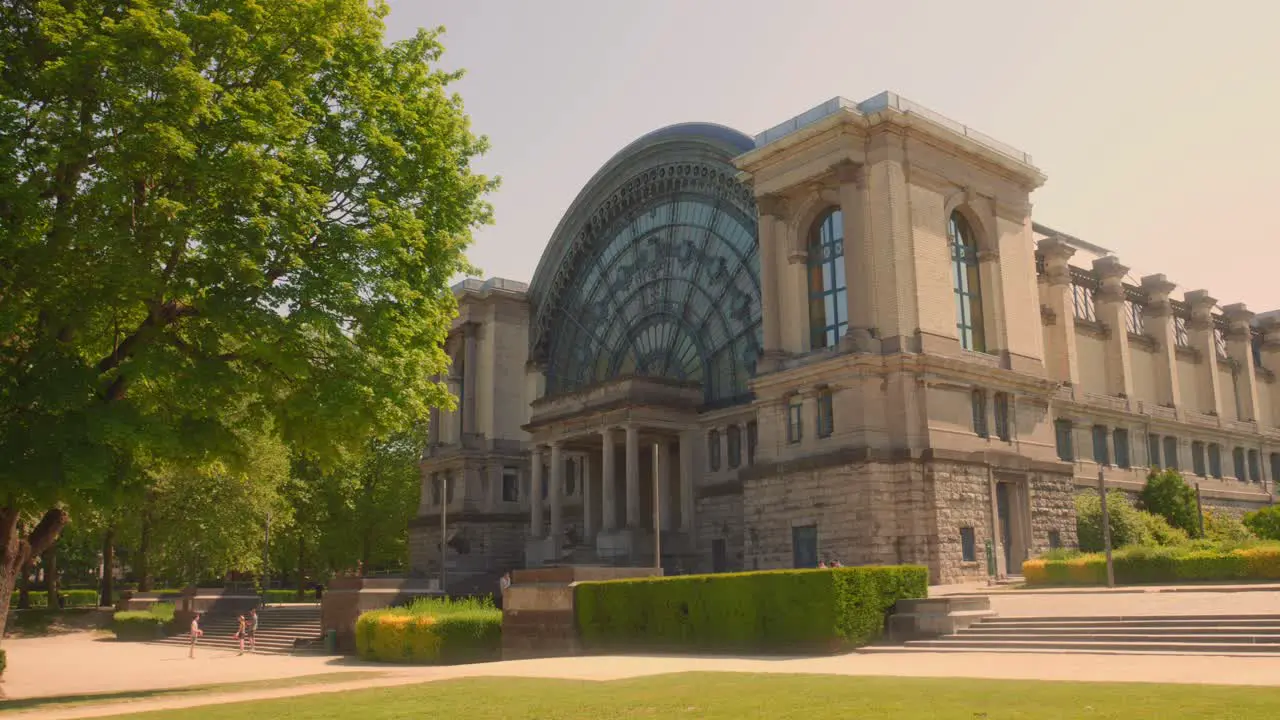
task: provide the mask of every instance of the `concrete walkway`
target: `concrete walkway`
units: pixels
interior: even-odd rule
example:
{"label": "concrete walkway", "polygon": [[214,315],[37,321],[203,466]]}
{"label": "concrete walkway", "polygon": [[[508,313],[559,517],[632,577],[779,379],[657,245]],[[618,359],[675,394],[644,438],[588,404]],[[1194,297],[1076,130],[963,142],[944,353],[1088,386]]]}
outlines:
{"label": "concrete walkway", "polygon": [[1060,616],[1221,615],[1280,615],[1280,584],[1220,585],[1204,586],[1135,586],[1112,588],[1023,589],[1005,586],[992,588],[974,584],[930,587],[930,596],[983,594],[989,597],[993,611],[1003,617]]}

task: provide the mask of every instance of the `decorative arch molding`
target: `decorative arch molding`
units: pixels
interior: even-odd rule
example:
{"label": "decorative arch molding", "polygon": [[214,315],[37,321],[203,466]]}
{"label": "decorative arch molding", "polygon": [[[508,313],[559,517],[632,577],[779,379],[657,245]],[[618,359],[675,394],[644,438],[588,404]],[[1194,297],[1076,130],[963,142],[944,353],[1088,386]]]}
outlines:
{"label": "decorative arch molding", "polygon": [[548,245],[529,291],[534,307],[530,333],[530,357],[546,374],[546,395],[558,395],[621,376],[649,375],[702,384],[707,404],[728,404],[745,398],[761,345],[759,265],[755,200],[749,188],[737,180],[732,158],[754,146],[750,138],[720,126],[692,124],[665,128],[635,142],[612,159],[581,192]]}
{"label": "decorative arch molding", "polygon": [[990,203],[986,197],[979,195],[968,189],[963,189],[950,195],[945,199],[943,222],[948,224],[953,213],[960,213],[968,223],[973,233],[979,250],[983,252],[998,252],[998,244],[994,235],[994,218],[990,212],[984,212],[981,206],[985,203],[990,209]]}

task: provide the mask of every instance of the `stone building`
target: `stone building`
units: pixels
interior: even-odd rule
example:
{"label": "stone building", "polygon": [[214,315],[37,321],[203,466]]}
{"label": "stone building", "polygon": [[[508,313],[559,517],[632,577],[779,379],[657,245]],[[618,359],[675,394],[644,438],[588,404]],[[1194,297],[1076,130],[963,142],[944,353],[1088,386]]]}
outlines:
{"label": "stone building", "polygon": [[553,233],[531,283],[469,279],[455,287],[461,310],[448,344],[459,411],[433,418],[420,511],[411,531],[415,571],[438,574],[443,532],[450,590],[487,589],[505,569],[551,563],[652,564],[657,553],[668,573],[811,566],[831,557],[848,564],[923,563],[937,583],[985,578],[988,541],[1002,575],[1043,550],[1076,543],[1072,494],[1095,485],[1100,468],[1109,485],[1136,491],[1151,466],[1178,468],[1198,481],[1206,504],[1242,508],[1269,503],[1280,462],[1280,320],[1217,301],[1203,290],[1181,293],[1160,274],[1136,279],[1109,251],[1032,222],[1030,194],[1046,180],[1028,155],[890,92],[859,103],[836,98],[752,138],[716,124],[680,124],[646,135],[619,152],[588,182]]}

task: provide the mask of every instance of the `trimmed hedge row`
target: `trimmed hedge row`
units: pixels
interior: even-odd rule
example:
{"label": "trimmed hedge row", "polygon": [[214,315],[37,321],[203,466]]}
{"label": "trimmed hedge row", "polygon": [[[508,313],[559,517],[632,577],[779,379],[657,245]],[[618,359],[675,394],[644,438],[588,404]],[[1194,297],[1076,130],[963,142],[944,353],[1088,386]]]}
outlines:
{"label": "trimmed hedge row", "polygon": [[593,651],[668,650],[675,651],[834,651],[864,645],[881,636],[887,614],[898,600],[927,597],[928,570],[920,566],[896,566],[771,571],[633,579],[578,583],[575,590],[576,621],[584,648]]}
{"label": "trimmed hedge row", "polygon": [[[1226,550],[1147,547],[1124,548],[1112,554],[1116,583],[1130,584],[1204,581],[1280,580],[1280,546],[1271,545]],[[1106,582],[1105,556],[1099,552],[1065,559],[1040,559],[1024,561],[1023,574],[1028,585],[1100,585]]]}
{"label": "trimmed hedge row", "polygon": [[364,613],[356,620],[355,633],[357,654],[361,659],[395,663],[452,664],[489,661],[501,659],[502,612],[495,608],[491,599],[464,599],[420,599],[406,607],[375,610]]}
{"label": "trimmed hedge row", "polygon": [[[298,602],[296,590],[281,589],[272,589],[263,592],[264,601],[271,604],[290,603]],[[304,590],[302,602],[317,602],[316,594],[314,589]]]}
{"label": "trimmed hedge row", "polygon": [[113,616],[112,628],[117,640],[130,641],[142,641],[153,640],[164,636],[166,626],[173,622],[175,609],[172,604],[158,603],[149,610],[143,611],[118,611]]}
{"label": "trimmed hedge row", "polygon": [[[97,607],[99,594],[96,590],[88,589],[77,589],[75,590],[65,590],[60,593],[64,599],[64,607]],[[49,607],[47,591],[30,591],[29,596],[31,609]],[[20,592],[14,591],[11,595],[11,608],[18,608]]]}

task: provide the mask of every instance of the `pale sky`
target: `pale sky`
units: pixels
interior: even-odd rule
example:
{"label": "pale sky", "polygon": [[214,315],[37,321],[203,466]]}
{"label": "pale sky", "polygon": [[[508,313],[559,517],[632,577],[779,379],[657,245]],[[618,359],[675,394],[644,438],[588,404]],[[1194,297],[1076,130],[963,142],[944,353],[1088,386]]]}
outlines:
{"label": "pale sky", "polygon": [[394,40],[421,26],[446,26],[444,67],[468,71],[457,85],[477,132],[489,136],[493,149],[476,167],[503,180],[492,199],[497,223],[480,231],[468,257],[488,275],[528,281],[559,218],[590,177],[613,154],[645,132],[677,122],[710,121],[755,134],[836,95],[859,101],[887,89],[1031,154],[1049,181],[1032,196],[1035,220],[1112,250],[1137,275],[1162,272],[1183,291],[1205,288],[1223,304],[1246,302],[1255,313],[1280,308],[1280,54],[1280,3],[1257,0],[1071,0],[860,1],[847,0],[393,0],[388,26]]}

